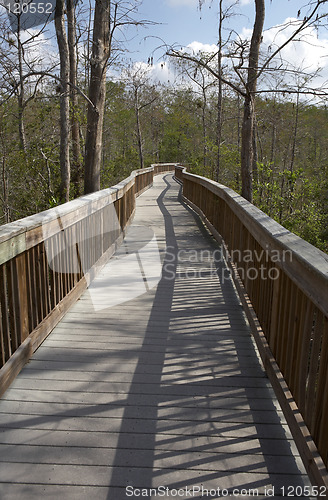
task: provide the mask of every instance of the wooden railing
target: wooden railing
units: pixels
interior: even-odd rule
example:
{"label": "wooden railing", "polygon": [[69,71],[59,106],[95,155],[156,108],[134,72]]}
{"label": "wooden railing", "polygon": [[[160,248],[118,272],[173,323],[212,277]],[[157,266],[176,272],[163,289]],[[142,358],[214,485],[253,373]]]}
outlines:
{"label": "wooden railing", "polygon": [[175,169],[175,176],[183,185],[183,198],[201,215],[215,237],[223,243],[224,253],[247,313],[266,370],[276,392],[309,474],[316,484],[328,486],[327,466],[328,462],[328,256],[288,231],[233,191],[211,180],[188,173],[181,167],[170,164],[161,164],[137,171],[116,186],[81,198],[47,211],[1,227],[0,236],[0,396],[35,350],[85,289],[95,273],[116,249],[134,213],[136,196],[152,185],[154,175]]}
{"label": "wooden railing", "polygon": [[181,167],[177,166],[175,176],[183,185],[183,197],[204,219],[211,231],[223,244],[225,256],[247,312],[266,369],[277,394],[297,443],[301,449],[309,474],[317,483],[328,486],[326,469],[323,464],[328,465],[328,255],[322,252],[287,230],[232,190],[211,180],[188,173]]}
{"label": "wooden railing", "polygon": [[161,164],[133,172],[130,176],[116,186],[80,198],[60,206],[0,227],[0,397],[31,355],[62,317],[70,305],[75,302],[85,289],[99,267],[108,259],[122,239],[125,229],[133,216],[135,208],[135,197],[152,185],[154,175],[175,169],[173,164]]}

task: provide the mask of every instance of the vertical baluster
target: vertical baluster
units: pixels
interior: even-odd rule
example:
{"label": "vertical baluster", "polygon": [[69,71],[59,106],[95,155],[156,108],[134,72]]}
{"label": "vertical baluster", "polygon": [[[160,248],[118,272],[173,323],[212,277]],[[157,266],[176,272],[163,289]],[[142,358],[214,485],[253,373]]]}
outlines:
{"label": "vertical baluster", "polygon": [[282,285],[284,282],[284,271],[275,263],[275,268],[277,271],[277,277],[274,281],[273,286],[272,298],[271,309],[270,332],[268,340],[270,348],[274,355],[276,355],[279,330],[279,324],[280,312],[282,297]]}
{"label": "vertical baluster", "polygon": [[26,265],[27,285],[28,283],[27,292],[28,310],[29,328],[32,332],[36,325],[35,311],[34,307],[33,292],[33,277],[34,279],[32,264],[32,251],[30,248],[26,253]]}
{"label": "vertical baluster", "polygon": [[22,253],[15,258],[17,278],[17,304],[16,308],[17,320],[17,330],[18,344],[20,345],[28,336],[30,332],[29,330],[28,293],[27,273],[26,260],[26,254]]}
{"label": "vertical baluster", "polygon": [[17,323],[19,314],[18,305],[17,280],[17,276],[16,263],[14,258],[12,260],[6,263],[7,273],[8,308],[9,312],[9,322],[10,340],[12,353],[18,348],[19,344],[19,327]]}
{"label": "vertical baluster", "polygon": [[292,371],[295,367],[295,357],[294,345],[295,347],[297,333],[299,321],[298,310],[298,298],[299,300],[298,290],[297,286],[291,281],[290,290],[290,297],[288,311],[286,337],[286,345],[284,355],[284,376],[287,383],[289,386],[291,381]]}
{"label": "vertical baluster", "polygon": [[[55,272],[53,268],[52,267],[53,263],[49,263],[49,276],[50,296],[50,303],[51,309],[54,309],[57,303],[56,300],[56,289]],[[49,253],[52,257],[54,254],[54,237],[52,237],[48,240]]]}
{"label": "vertical baluster", "polygon": [[45,317],[49,314],[51,310],[50,299],[49,273],[49,270],[47,254],[44,242],[43,242],[41,246],[42,252],[42,262],[41,260],[42,270],[41,268],[42,276],[43,297],[44,305],[44,317]]}
{"label": "vertical baluster", "polygon": [[6,351],[4,339],[5,332],[3,331],[2,320],[1,321],[2,316],[2,312],[1,303],[0,304],[0,368],[3,366],[6,361]]}
{"label": "vertical baluster", "polygon": [[306,418],[307,412],[307,393],[308,377],[309,369],[310,351],[311,347],[310,346],[313,326],[314,310],[314,306],[312,302],[308,299],[306,299],[305,316],[303,325],[302,330],[302,337],[300,359],[300,368],[298,386],[298,402],[300,410],[304,418]]}
{"label": "vertical baluster", "polygon": [[316,399],[314,409],[312,416],[311,428],[313,429],[313,435],[318,447],[319,452],[327,465],[328,453],[328,434],[327,430],[328,407],[327,401],[328,385],[328,320],[320,313],[318,317],[319,323],[317,332],[315,332],[315,337],[321,335],[321,342],[319,354],[319,368],[316,381]]}
{"label": "vertical baluster", "polygon": [[284,332],[284,319],[286,306],[286,302],[288,294],[288,279],[285,273],[282,271],[280,282],[279,304],[277,311],[277,326],[274,346],[273,347],[273,352],[275,357],[279,364],[281,360],[282,343],[282,339]]}
{"label": "vertical baluster", "polygon": [[321,351],[322,347],[323,323],[324,318],[322,312],[316,309],[315,314],[315,321],[311,343],[307,389],[306,398],[306,420],[310,430],[315,436],[318,417],[323,399],[323,393],[321,392],[322,382],[318,377],[319,369],[322,374],[323,370],[322,364],[323,360]]}
{"label": "vertical baluster", "polygon": [[294,396],[295,401],[298,405],[299,399],[299,379],[301,375],[301,371],[305,368],[307,372],[307,368],[303,367],[301,363],[301,358],[303,338],[303,331],[304,325],[306,318],[306,304],[307,300],[304,294],[299,288],[297,291],[297,316],[298,320],[295,326],[295,341],[293,349],[293,354],[291,362],[290,385],[291,390]]}
{"label": "vertical baluster", "polygon": [[9,318],[8,311],[8,300],[6,268],[6,264],[2,264],[0,267],[0,294],[1,316],[2,342],[2,355],[4,362],[8,360],[12,354],[10,338]]}

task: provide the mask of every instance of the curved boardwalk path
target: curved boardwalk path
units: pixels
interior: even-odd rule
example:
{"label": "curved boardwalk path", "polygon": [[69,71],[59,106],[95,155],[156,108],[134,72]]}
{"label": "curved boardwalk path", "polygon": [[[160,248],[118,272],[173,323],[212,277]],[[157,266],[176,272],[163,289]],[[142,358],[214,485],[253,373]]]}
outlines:
{"label": "curved boardwalk path", "polygon": [[[0,500],[52,499],[57,500],[118,500],[132,498],[222,498],[218,488],[229,490],[229,495],[241,498],[264,498],[281,496],[281,487],[309,484],[295,446],[260,362],[241,306],[220,256],[220,249],[190,210],[178,201],[179,188],[170,175],[156,176],[154,186],[139,197],[135,219],[128,232],[126,241],[87,293],[79,300],[35,354],[0,402]],[[162,278],[157,282],[160,255],[163,268]],[[138,490],[132,488],[150,488],[154,491]]]}

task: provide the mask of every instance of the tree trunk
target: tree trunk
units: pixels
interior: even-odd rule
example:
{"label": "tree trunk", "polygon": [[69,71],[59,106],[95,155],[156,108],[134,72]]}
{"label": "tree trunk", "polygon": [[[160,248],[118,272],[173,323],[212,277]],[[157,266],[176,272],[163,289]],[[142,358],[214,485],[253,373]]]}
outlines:
{"label": "tree trunk", "polygon": [[134,92],[135,105],[136,123],[137,140],[140,165],[140,169],[144,168],[144,161],[143,146],[142,135],[140,119],[140,111],[141,107],[139,105],[139,88],[137,85]]}
{"label": "tree trunk", "polygon": [[78,115],[78,99],[76,90],[77,82],[77,67],[76,44],[76,32],[75,9],[75,5],[73,0],[67,0],[67,21],[68,42],[70,66],[70,81],[71,85],[70,92],[71,114],[71,126],[72,148],[72,164],[71,168],[72,174],[72,179],[75,189],[74,195],[78,197],[81,193],[82,171],[81,155],[80,136],[80,129]]}
{"label": "tree trunk", "polygon": [[5,142],[1,132],[1,139],[3,151],[2,160],[2,192],[3,208],[4,220],[5,224],[10,222],[10,211],[9,207],[8,190],[8,182],[6,168],[6,159]]}
{"label": "tree trunk", "polygon": [[85,183],[84,188],[85,194],[100,190],[100,174],[102,147],[102,137],[104,112],[106,92],[106,71],[110,48],[109,42],[110,30],[110,0],[96,0],[95,5],[92,54],[91,61],[91,69],[89,93],[89,98],[93,105],[88,104],[87,123],[85,154]]}
{"label": "tree trunk", "polygon": [[253,146],[253,123],[254,117],[253,100],[251,96],[247,96],[244,101],[244,112],[242,125],[241,142],[241,168],[242,190],[242,196],[252,203],[253,184],[252,179]]}
{"label": "tree trunk", "polygon": [[[217,155],[217,159],[215,180],[219,182],[221,166],[221,151],[220,149],[222,133],[222,122],[223,100],[223,90],[222,81],[220,77],[218,80],[218,97],[217,104],[218,102],[217,125],[217,149],[218,147]],[[223,0],[219,0],[219,26],[218,49],[219,47],[218,56],[218,75],[222,77],[222,35],[223,13],[222,4]]]}
{"label": "tree trunk", "polygon": [[253,131],[253,139],[252,146],[253,150],[252,167],[252,177],[254,182],[258,181],[258,151],[257,136],[258,138],[258,142],[260,147],[260,154],[261,152],[261,144],[260,139],[258,136],[257,130],[257,125],[255,117],[254,116]]}
{"label": "tree trunk", "polygon": [[204,175],[205,175],[207,163],[207,136],[206,115],[206,109],[207,105],[206,94],[205,81],[202,89],[203,93],[202,114],[202,119],[203,139],[203,161]]}
{"label": "tree trunk", "polygon": [[141,129],[140,118],[140,110],[137,101],[136,109],[135,107],[136,115],[137,135],[138,148],[140,163],[140,169],[144,168],[144,163],[143,146]]}
{"label": "tree trunk", "polygon": [[25,91],[23,75],[23,49],[21,39],[21,15],[17,15],[17,39],[18,55],[19,75],[20,83],[19,81],[18,99],[17,97],[18,107],[19,135],[20,141],[20,149],[26,154],[26,139],[24,119],[24,103]]}
{"label": "tree trunk", "polygon": [[242,188],[242,196],[252,203],[253,189],[252,175],[253,159],[253,143],[254,121],[255,112],[254,101],[257,84],[257,80],[259,53],[263,29],[265,14],[265,0],[255,0],[256,13],[250,48],[248,70],[246,88],[246,94],[244,102],[244,111],[242,127],[241,162]]}
{"label": "tree trunk", "polygon": [[297,98],[295,108],[295,118],[294,122],[293,139],[291,155],[290,170],[293,174],[294,169],[294,165],[296,149],[296,145],[298,129],[299,111],[299,91],[297,94]]}
{"label": "tree trunk", "polygon": [[65,8],[65,0],[56,0],[55,22],[55,26],[60,58],[60,72],[61,84],[60,107],[60,167],[61,173],[60,196],[61,201],[64,202],[69,201],[70,179],[69,139],[70,135],[69,88],[69,78],[70,74],[69,53],[68,42],[66,33],[64,12]]}

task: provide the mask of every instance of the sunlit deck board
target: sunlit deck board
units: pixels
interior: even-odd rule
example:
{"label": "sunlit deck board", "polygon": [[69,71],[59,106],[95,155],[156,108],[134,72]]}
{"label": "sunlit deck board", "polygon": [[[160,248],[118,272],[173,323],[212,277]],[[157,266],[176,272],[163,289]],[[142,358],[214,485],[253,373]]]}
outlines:
{"label": "sunlit deck board", "polygon": [[[154,231],[163,267],[162,279],[147,292],[142,280],[137,283],[142,293],[108,308],[106,289],[98,294],[97,302],[88,291],[69,312],[35,354],[0,402],[0,482],[1,500],[28,500],[33,498],[118,500],[127,498],[125,487],[129,485],[140,488],[191,488],[195,487],[257,490],[261,499],[268,488],[274,487],[276,497],[281,494],[280,486],[310,485],[281,411],[260,363],[244,313],[222,262],[213,263],[212,254],[219,256],[219,249],[193,214],[178,201],[178,186],[169,175],[155,177],[155,185],[138,199],[136,215],[130,233],[135,239],[129,243],[131,252],[144,246]],[[148,255],[140,254],[143,270],[147,276]],[[124,245],[114,259],[124,261]],[[127,265],[127,272],[140,262],[132,259]],[[138,278],[132,272],[131,283]]]}

